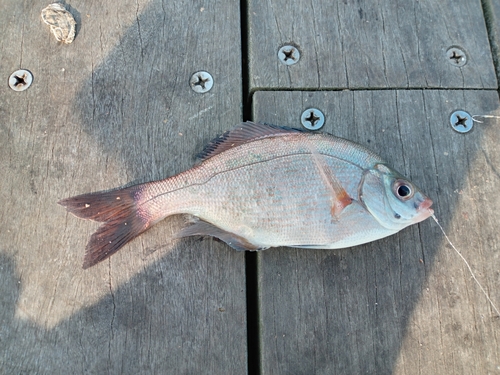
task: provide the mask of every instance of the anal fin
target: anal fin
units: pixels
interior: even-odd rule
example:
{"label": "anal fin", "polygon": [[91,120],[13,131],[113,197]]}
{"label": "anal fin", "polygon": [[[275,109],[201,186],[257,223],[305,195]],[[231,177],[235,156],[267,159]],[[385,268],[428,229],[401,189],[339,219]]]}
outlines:
{"label": "anal fin", "polygon": [[264,249],[251,243],[245,238],[224,230],[208,222],[202,220],[198,220],[192,224],[182,229],[176,236],[178,238],[193,236],[210,236],[215,237],[223,241],[237,251],[243,251],[247,250],[252,251],[261,250]]}

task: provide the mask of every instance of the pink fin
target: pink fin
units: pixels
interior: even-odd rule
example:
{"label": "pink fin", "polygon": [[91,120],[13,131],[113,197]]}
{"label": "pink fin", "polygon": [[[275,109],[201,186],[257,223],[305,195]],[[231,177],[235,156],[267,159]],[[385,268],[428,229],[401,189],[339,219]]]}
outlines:
{"label": "pink fin", "polygon": [[58,203],[65,207],[71,213],[81,218],[104,222],[92,236],[87,245],[84,259],[83,268],[86,269],[100,262],[115,253],[127,243],[142,233],[150,227],[150,223],[148,219],[138,214],[135,199],[136,186],[118,190],[80,195],[62,200]]}
{"label": "pink fin", "polygon": [[332,205],[331,211],[332,215],[334,218],[338,218],[338,217],[345,207],[346,207],[352,203],[352,199],[343,188],[342,191],[338,191],[334,201]]}
{"label": "pink fin", "polygon": [[202,236],[213,236],[223,241],[234,249],[240,251],[248,250],[252,251],[261,250],[263,249],[251,243],[246,239],[233,233],[224,230],[208,222],[200,220],[182,230],[175,236],[179,238],[199,235]]}
{"label": "pink fin", "polygon": [[316,151],[314,147],[311,144],[311,152],[314,162],[325,185],[330,190],[332,203],[331,210],[332,217],[337,219],[345,207],[346,207],[352,203],[352,199],[342,185],[330,167],[326,163],[323,156]]}
{"label": "pink fin", "polygon": [[253,141],[264,138],[296,133],[302,133],[302,130],[292,128],[249,122],[243,122],[220,136],[212,140],[197,157],[199,162],[206,160],[231,148]]}
{"label": "pink fin", "polygon": [[105,222],[130,209],[130,206],[134,204],[134,198],[137,191],[136,185],[132,187],[107,191],[84,194],[64,199],[57,203],[63,206],[70,212],[76,216],[84,219],[88,219],[100,222]]}

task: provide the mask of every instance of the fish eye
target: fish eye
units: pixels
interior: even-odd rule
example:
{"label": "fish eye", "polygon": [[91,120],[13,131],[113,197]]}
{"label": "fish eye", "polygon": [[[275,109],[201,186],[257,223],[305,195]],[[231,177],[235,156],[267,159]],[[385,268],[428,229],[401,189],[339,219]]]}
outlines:
{"label": "fish eye", "polygon": [[405,201],[413,197],[414,192],[411,184],[408,182],[404,180],[396,180],[394,184],[393,185],[393,190],[395,195],[402,200]]}
{"label": "fish eye", "polygon": [[397,192],[400,197],[405,197],[411,194],[411,189],[406,185],[401,185],[400,187],[399,185]]}

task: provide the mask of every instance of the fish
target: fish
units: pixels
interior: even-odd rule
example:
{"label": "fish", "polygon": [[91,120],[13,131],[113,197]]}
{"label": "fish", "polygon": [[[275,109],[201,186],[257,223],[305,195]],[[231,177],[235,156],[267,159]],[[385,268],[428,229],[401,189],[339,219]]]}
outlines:
{"label": "fish", "polygon": [[244,121],[210,142],[198,156],[198,160],[192,168],[166,179],[105,191],[84,194],[64,199],[58,202],[75,216],[103,223],[91,237],[85,251],[83,268],[87,269],[114,254],[126,244],[168,216],[183,214],[192,219],[174,237],[209,236],[217,238],[236,250],[254,251],[283,246],[308,249],[335,249],[351,247],[377,240],[394,234],[406,227],[420,222],[433,215],[432,200],[410,181],[392,168],[379,156],[357,143],[325,133]]}

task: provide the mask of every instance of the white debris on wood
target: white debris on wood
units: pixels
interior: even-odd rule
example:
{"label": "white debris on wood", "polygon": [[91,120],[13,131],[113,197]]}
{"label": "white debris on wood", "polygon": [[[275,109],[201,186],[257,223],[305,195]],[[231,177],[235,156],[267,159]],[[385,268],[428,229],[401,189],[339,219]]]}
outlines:
{"label": "white debris on wood", "polygon": [[74,40],[76,28],[76,23],[71,13],[65,9],[63,5],[59,3],[54,3],[49,5],[42,10],[41,16],[44,22],[50,26],[50,30],[58,41],[61,41],[67,44],[71,43]]}

